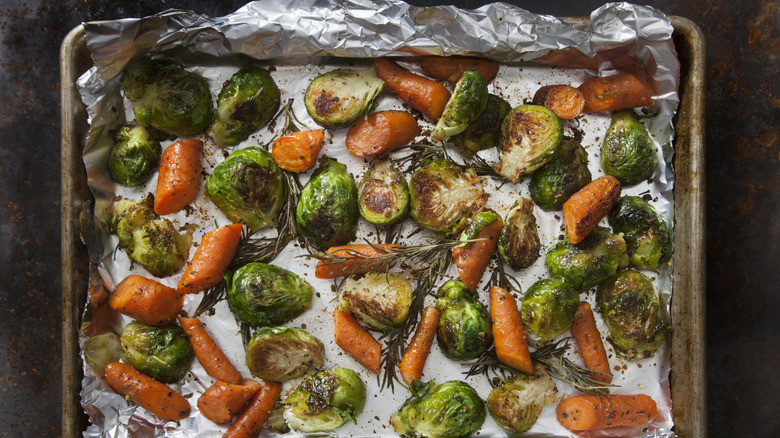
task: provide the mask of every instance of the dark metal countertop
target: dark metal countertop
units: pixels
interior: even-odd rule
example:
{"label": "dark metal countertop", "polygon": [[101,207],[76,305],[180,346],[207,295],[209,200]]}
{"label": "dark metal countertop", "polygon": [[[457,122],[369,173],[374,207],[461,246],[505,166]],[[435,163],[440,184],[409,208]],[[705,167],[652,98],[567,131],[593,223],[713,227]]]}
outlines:
{"label": "dark metal countertop", "polygon": [[[690,19],[702,28],[707,43],[707,180],[707,315],[708,427],[710,437],[780,437],[780,417],[776,413],[780,383],[775,373],[780,364],[780,325],[775,318],[780,309],[778,256],[780,247],[780,167],[778,64],[780,3],[776,0],[734,2],[725,0],[636,1]],[[0,436],[58,436],[61,422],[61,357],[60,210],[59,45],[68,31],[83,21],[143,16],[171,8],[184,8],[215,16],[227,14],[241,6],[245,0],[214,1],[192,0],[140,0],[121,2],[102,0],[0,0],[0,237],[0,425]],[[534,12],[559,16],[586,16],[604,2],[591,0],[545,2],[516,0],[509,2]],[[477,7],[484,2],[463,0],[450,2],[465,8]],[[433,5],[445,2],[410,0],[413,5]]]}

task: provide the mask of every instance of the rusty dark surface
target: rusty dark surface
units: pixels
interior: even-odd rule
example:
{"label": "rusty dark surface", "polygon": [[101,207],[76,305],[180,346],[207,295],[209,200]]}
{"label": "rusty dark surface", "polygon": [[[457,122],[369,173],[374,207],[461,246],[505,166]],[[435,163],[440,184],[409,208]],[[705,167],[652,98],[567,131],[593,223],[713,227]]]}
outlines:
{"label": "rusty dark surface", "polygon": [[[777,413],[780,385],[776,370],[780,367],[780,285],[779,264],[780,228],[780,142],[778,138],[780,96],[778,70],[780,2],[776,1],[641,1],[669,14],[687,17],[702,27],[707,43],[707,212],[707,314],[708,430],[711,437],[780,437],[780,417]],[[62,399],[61,383],[60,178],[59,150],[60,146],[58,49],[68,30],[84,21],[148,15],[169,8],[185,8],[213,16],[228,14],[245,2],[196,0],[115,2],[107,0],[0,0],[0,234],[0,408],[0,436],[58,436],[60,432]],[[510,2],[535,12],[561,16],[586,16],[603,2],[588,0],[548,2],[517,1]],[[482,1],[454,1],[456,5],[473,9]],[[411,0],[412,5],[434,5],[442,2]]]}

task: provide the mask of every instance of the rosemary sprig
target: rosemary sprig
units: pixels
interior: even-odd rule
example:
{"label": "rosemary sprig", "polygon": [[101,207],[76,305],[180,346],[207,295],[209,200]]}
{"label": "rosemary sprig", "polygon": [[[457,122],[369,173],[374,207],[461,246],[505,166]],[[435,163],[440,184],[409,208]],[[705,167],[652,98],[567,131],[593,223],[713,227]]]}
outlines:
{"label": "rosemary sprig", "polygon": [[408,154],[394,161],[401,166],[405,166],[405,172],[409,173],[421,167],[425,162],[434,160],[443,159],[449,161],[454,162],[448,153],[444,144],[440,143],[433,144],[423,143],[414,143],[398,150],[403,151],[412,150]]}
{"label": "rosemary sprig", "polygon": [[477,175],[484,176],[488,176],[501,183],[501,185],[511,181],[497,171],[494,166],[490,164],[483,158],[477,154],[474,154],[472,158],[465,161],[465,165],[474,168]]}

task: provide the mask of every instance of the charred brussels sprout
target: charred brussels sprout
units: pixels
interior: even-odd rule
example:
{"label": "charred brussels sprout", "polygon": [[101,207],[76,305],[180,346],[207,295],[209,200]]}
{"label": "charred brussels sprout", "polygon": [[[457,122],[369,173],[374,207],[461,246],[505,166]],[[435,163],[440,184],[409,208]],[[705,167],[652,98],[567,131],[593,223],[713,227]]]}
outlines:
{"label": "charred brussels sprout", "polygon": [[194,355],[192,347],[183,330],[178,325],[170,325],[162,327],[155,327],[135,321],[125,327],[120,339],[125,359],[129,365],[141,372],[162,382],[171,383],[180,380],[189,369]]}
{"label": "charred brussels sprout", "polygon": [[365,401],[365,385],[359,377],[353,370],[338,367],[321,371],[313,375],[308,375],[294,391],[289,395],[285,401],[286,408],[284,414],[284,418],[292,429],[299,432],[318,432],[334,430],[348,421],[356,422],[356,417],[362,412]]}
{"label": "charred brussels sprout", "polygon": [[161,154],[161,145],[150,134],[144,126],[124,125],[115,135],[115,143],[109,157],[108,168],[113,179],[121,184],[128,186],[137,186],[143,184],[160,164]]}
{"label": "charred brussels sprout", "polygon": [[391,418],[391,423],[397,433],[404,437],[435,438],[463,438],[468,437],[481,428],[486,416],[485,404],[473,388],[463,381],[451,381],[438,385],[433,381],[426,383],[414,381],[410,388],[412,395]]}
{"label": "charred brussels sprout", "polygon": [[539,257],[540,249],[540,242],[535,218],[533,214],[533,202],[522,197],[515,207],[508,213],[499,237],[498,250],[502,260],[514,270],[518,270],[528,267]]}
{"label": "charred brussels sprout", "polygon": [[555,403],[557,390],[556,386],[542,365],[535,363],[533,375],[517,374],[493,388],[486,401],[488,411],[497,423],[511,433],[519,435],[530,429],[536,422],[540,416],[545,405]]}
{"label": "charred brussels sprout", "polygon": [[469,124],[478,119],[486,107],[488,99],[487,83],[479,72],[470,69],[465,71],[458,81],[452,94],[444,109],[443,113],[431,135],[437,139],[443,141],[464,131]]}
{"label": "charred brussels sprout", "polygon": [[648,132],[632,110],[613,112],[612,123],[605,136],[601,151],[601,161],[604,172],[617,178],[622,184],[627,186],[634,185],[649,178],[653,173],[657,163],[657,158],[655,148]]}
{"label": "charred brussels sprout", "polygon": [[559,153],[551,161],[535,171],[529,186],[531,197],[535,203],[545,210],[560,210],[566,200],[592,180],[592,176],[587,166],[587,153],[581,145],[571,140],[565,139],[561,142]]}
{"label": "charred brussels sprout", "polygon": [[669,325],[659,317],[660,299],[650,279],[637,271],[628,270],[620,273],[608,279],[599,285],[597,292],[597,307],[605,322],[609,328],[610,334],[607,338],[615,347],[617,353],[628,359],[651,357],[670,333]]}
{"label": "charred brussels sprout", "polygon": [[436,306],[440,313],[437,334],[438,343],[444,355],[455,360],[463,360],[476,358],[487,350],[493,342],[492,323],[489,315],[486,310],[469,291],[463,282],[456,280],[451,280],[443,284],[439,291]]}
{"label": "charred brussels sprout", "polygon": [[565,332],[573,322],[579,302],[579,293],[562,280],[554,279],[543,279],[535,283],[525,292],[520,311],[523,323],[528,332],[529,344],[536,347],[548,344],[555,338]]}
{"label": "charred brussels sprout", "polygon": [[282,382],[301,377],[310,371],[322,367],[324,360],[324,346],[320,340],[301,328],[283,327],[264,327],[257,330],[253,335],[247,347],[246,356],[246,364],[252,376],[267,380]]}
{"label": "charred brussels sprout", "polygon": [[167,134],[175,136],[190,137],[204,132],[210,124],[212,115],[212,104],[210,91],[206,80],[198,74],[186,70],[177,64],[169,62],[145,60],[133,63],[124,75],[122,81],[122,88],[132,103],[134,113],[138,122],[145,126],[150,126]]}
{"label": "charred brussels sprout", "polygon": [[384,273],[369,273],[359,279],[348,278],[345,282],[339,298],[339,310],[352,313],[359,320],[370,328],[384,332],[389,332],[401,327],[406,319],[412,302],[412,288],[409,282],[401,276]]}
{"label": "charred brussels sprout", "polygon": [[370,223],[378,225],[388,225],[400,222],[408,215],[410,199],[408,184],[403,174],[388,160],[373,160],[364,175],[358,189],[359,210],[362,217]]}
{"label": "charred brussels sprout", "polygon": [[510,112],[503,121],[500,146],[501,152],[501,158],[496,167],[499,173],[513,182],[519,182],[522,176],[532,172],[552,160],[558,151],[562,139],[563,131],[561,121],[554,112],[542,106],[534,105],[521,105]]}
{"label": "charred brussels sprout", "polygon": [[497,146],[499,142],[501,133],[501,126],[504,119],[511,110],[511,105],[503,99],[493,94],[489,94],[486,106],[479,117],[468,125],[466,130],[452,138],[453,143],[463,155],[469,158],[481,150]]}
{"label": "charred brussels sprout", "polygon": [[471,217],[483,208],[487,200],[488,195],[484,192],[481,181],[473,168],[464,168],[444,160],[437,160],[425,164],[413,174],[410,180],[411,214],[414,220],[422,227],[442,234],[449,235],[459,230],[465,220]]}
{"label": "charred brussels sprout", "polygon": [[672,232],[668,225],[651,205],[640,198],[631,196],[620,198],[608,215],[609,222],[614,232],[623,236],[628,247],[630,263],[638,268],[657,270],[660,265],[670,259],[672,252]]}
{"label": "charred brussels sprout", "polygon": [[316,123],[326,128],[340,128],[349,126],[361,116],[370,114],[376,104],[375,99],[384,88],[384,81],[377,76],[374,68],[365,70],[339,69],[331,71],[319,76],[312,81],[307,90],[304,97],[304,103],[309,114]]}
{"label": "charred brussels sprout", "polygon": [[604,227],[598,227],[581,242],[573,246],[567,237],[556,242],[549,250],[546,257],[546,263],[549,271],[553,277],[563,280],[573,287],[576,291],[580,291],[595,286],[616,273],[618,269],[628,266],[627,246],[623,238],[618,235],[611,235],[609,229]]}
{"label": "charred brussels sprout", "polygon": [[211,136],[216,144],[223,147],[236,145],[267,124],[280,108],[280,91],[273,79],[267,71],[255,65],[250,65],[242,68],[224,83],[217,99],[217,107],[215,120],[211,128]]}
{"label": "charred brussels sprout", "polygon": [[216,166],[206,182],[206,190],[210,199],[231,221],[243,223],[253,230],[269,227],[275,224],[285,200],[286,193],[282,171],[274,161],[272,156],[267,150],[251,147],[231,153],[225,161]]}
{"label": "charred brussels sprout", "polygon": [[267,326],[281,324],[298,316],[311,306],[313,288],[304,280],[292,272],[269,264],[254,262],[224,274],[227,284],[227,299],[230,309],[239,320],[251,326]]}
{"label": "charred brussels sprout", "polygon": [[351,174],[347,172],[346,166],[324,155],[319,166],[313,173],[311,178],[301,191],[296,210],[296,218],[298,230],[301,236],[318,248],[325,249],[331,246],[348,243],[354,236],[358,221],[359,213],[357,198],[357,189],[354,179]]}

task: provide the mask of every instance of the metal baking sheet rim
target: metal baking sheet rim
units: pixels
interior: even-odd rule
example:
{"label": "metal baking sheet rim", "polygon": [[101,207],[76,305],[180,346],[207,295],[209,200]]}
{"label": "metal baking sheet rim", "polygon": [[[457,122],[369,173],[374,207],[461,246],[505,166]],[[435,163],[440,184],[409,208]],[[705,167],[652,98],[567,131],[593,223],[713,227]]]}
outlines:
{"label": "metal baking sheet rim", "polygon": [[[687,18],[671,16],[682,75],[680,109],[676,118],[675,165],[677,178],[674,191],[676,248],[673,264],[674,291],[671,308],[673,329],[671,357],[672,361],[671,389],[676,433],[683,437],[706,437],[705,306],[705,181],[704,132],[705,96],[704,77],[705,57],[704,38],[698,26]],[[78,342],[78,329],[87,291],[87,253],[80,239],[79,215],[82,206],[89,196],[81,152],[87,127],[86,114],[75,85],[77,78],[92,65],[86,46],[83,26],[77,26],[64,38],[60,52],[61,82],[61,203],[62,335],[62,437],[80,437],[87,423],[79,401],[82,368]],[[588,18],[563,18],[564,22],[585,23]],[[674,373],[680,366],[686,364],[686,373]]]}

